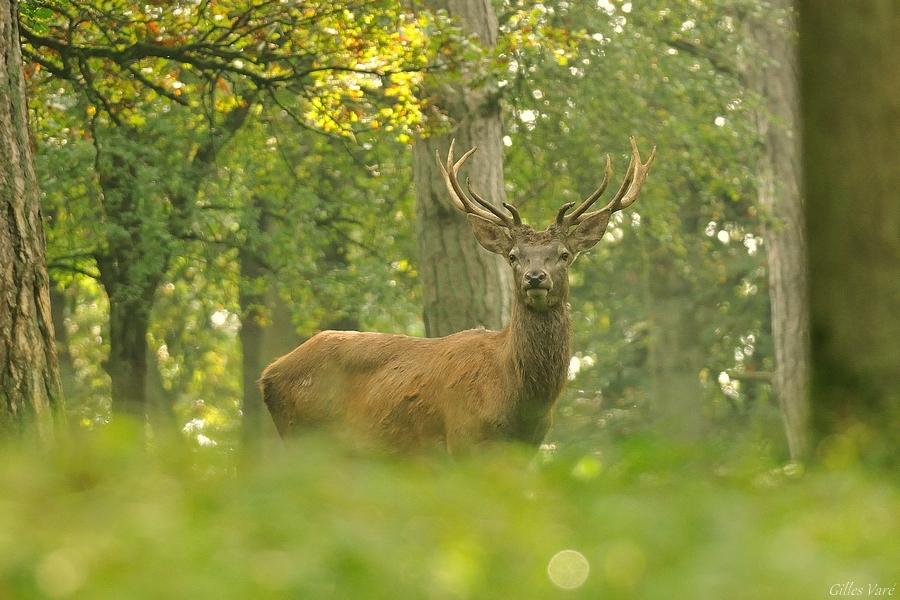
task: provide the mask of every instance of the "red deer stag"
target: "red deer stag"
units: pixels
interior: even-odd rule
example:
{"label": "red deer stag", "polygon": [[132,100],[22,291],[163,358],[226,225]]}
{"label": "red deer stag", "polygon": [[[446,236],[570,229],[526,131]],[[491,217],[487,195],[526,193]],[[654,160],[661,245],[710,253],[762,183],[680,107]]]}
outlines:
{"label": "red deer stag", "polygon": [[422,338],[369,332],[323,331],[267,367],[260,380],[263,397],[282,437],[309,426],[336,424],[402,451],[443,445],[451,453],[489,440],[508,439],[539,445],[551,425],[551,410],[565,383],[570,356],[570,326],[567,271],[577,254],[594,246],[605,233],[612,213],[629,207],[637,198],[655,155],[655,147],[644,164],[632,137],[632,156],[623,182],[612,200],[603,209],[587,212],[606,189],[612,167],[607,155],[604,179],[598,188],[571,212],[574,202],[561,206],[554,223],[541,232],[523,224],[515,206],[503,203],[508,215],[479,196],[467,182],[468,196],[456,176],[476,147],[455,161],[452,142],[445,166],[438,159],[452,203],[465,214],[481,247],[506,258],[514,274],[514,303],[509,324],[500,331],[473,329],[440,338]]}

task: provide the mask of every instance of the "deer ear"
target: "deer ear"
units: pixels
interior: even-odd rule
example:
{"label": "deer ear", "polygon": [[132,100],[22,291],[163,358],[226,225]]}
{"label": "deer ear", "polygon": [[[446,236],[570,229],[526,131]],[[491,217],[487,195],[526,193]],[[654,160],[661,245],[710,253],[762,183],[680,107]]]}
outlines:
{"label": "deer ear", "polygon": [[468,212],[466,216],[472,228],[475,237],[479,244],[488,251],[496,254],[507,255],[514,245],[511,237],[507,228],[501,225],[498,225],[482,217]]}
{"label": "deer ear", "polygon": [[599,242],[606,230],[611,216],[611,212],[604,210],[588,216],[583,220],[572,230],[568,234],[566,239],[571,249],[575,254],[589,249]]}

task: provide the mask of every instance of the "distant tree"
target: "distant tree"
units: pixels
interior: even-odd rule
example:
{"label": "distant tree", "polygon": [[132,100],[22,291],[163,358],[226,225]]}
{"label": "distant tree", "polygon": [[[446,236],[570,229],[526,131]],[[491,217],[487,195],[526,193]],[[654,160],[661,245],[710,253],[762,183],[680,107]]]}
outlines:
{"label": "distant tree", "polygon": [[375,2],[354,13],[337,1],[298,5],[228,1],[180,5],[176,10],[124,0],[109,2],[46,2],[23,21],[25,52],[42,82],[66,83],[68,90],[45,89],[47,99],[73,109],[66,136],[91,139],[94,149],[91,211],[95,230],[75,253],[94,270],[109,299],[109,356],[104,365],[110,377],[113,411],[143,418],[147,410],[147,334],[157,290],[168,268],[187,243],[204,239],[198,202],[224,148],[264,105],[283,111],[299,126],[341,136],[394,121],[413,127],[416,122],[416,71],[426,66],[430,42],[413,19],[392,2]]}
{"label": "distant tree", "polygon": [[760,205],[767,214],[764,236],[767,255],[772,334],[775,360],[774,385],[782,411],[790,453],[793,459],[801,459],[806,453],[809,422],[808,380],[809,376],[809,321],[807,288],[806,241],[804,225],[799,121],[798,75],[796,65],[796,25],[792,0],[774,0],[766,11],[758,13],[746,21],[752,46],[746,60],[746,77],[750,91],[757,94],[756,122],[762,148],[759,164],[758,193]]}
{"label": "distant tree", "polygon": [[49,281],[46,266],[43,227],[28,128],[24,85],[15,0],[2,0],[0,4],[0,432],[35,424],[43,436],[51,435],[55,413],[61,413],[62,404],[50,304]]}
{"label": "distant tree", "polygon": [[[239,303],[241,310],[241,326],[239,334],[242,360],[242,437],[245,444],[254,444],[261,436],[263,419],[266,417],[261,395],[256,382],[266,364],[266,359],[262,355],[263,340],[265,333],[264,323],[267,296],[264,283],[267,270],[263,260],[264,248],[248,241],[238,247],[238,257],[240,272]],[[254,222],[245,224],[243,229],[262,232],[266,230],[267,217],[265,213],[263,200],[257,196],[253,196],[245,209],[246,216]]]}
{"label": "distant tree", "polygon": [[[413,168],[416,187],[420,275],[423,288],[423,313],[426,336],[441,336],[478,326],[500,330],[509,316],[510,288],[508,271],[500,258],[482,249],[472,237],[468,223],[446,200],[447,192],[435,160],[436,154],[445,160],[451,139],[456,138],[457,156],[473,146],[479,147],[477,153],[469,161],[464,176],[471,178],[473,188],[487,200],[498,205],[507,199],[504,185],[502,133],[498,87],[485,81],[474,85],[464,77],[455,81],[432,82],[430,90],[438,107],[448,115],[452,124],[451,132],[420,140],[415,144]],[[445,10],[456,19],[464,35],[475,37],[482,46],[490,49],[497,43],[498,31],[497,19],[490,2],[472,2],[464,0],[428,0],[423,4],[432,10]]]}
{"label": "distant tree", "polygon": [[900,6],[894,0],[842,3],[826,3],[804,0],[799,3],[799,29],[806,213],[809,235],[813,423],[819,441],[838,433],[845,441],[836,446],[870,456],[881,456],[897,462],[900,436],[900,214],[897,201],[900,184],[900,93]]}

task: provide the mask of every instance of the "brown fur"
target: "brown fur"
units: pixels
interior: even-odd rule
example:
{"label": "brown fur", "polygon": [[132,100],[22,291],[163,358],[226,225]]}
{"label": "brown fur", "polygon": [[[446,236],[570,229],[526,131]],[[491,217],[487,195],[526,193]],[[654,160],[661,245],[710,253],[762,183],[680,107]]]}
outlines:
{"label": "brown fur", "polygon": [[422,338],[376,333],[324,331],[267,367],[260,380],[265,400],[282,437],[309,425],[338,423],[397,448],[407,450],[437,446],[460,449],[482,441],[506,438],[539,444],[550,425],[550,410],[564,384],[569,357],[568,340],[568,308],[564,307],[515,319],[503,331],[469,330],[441,338]]}
{"label": "brown fur", "polygon": [[557,301],[547,310],[533,310],[526,305],[524,292],[517,293],[510,324],[500,332],[476,328],[441,338],[423,338],[377,333],[324,331],[270,365],[260,379],[263,396],[281,436],[287,436],[312,425],[338,424],[397,449],[410,450],[442,445],[452,452],[488,440],[511,439],[539,445],[550,426],[552,408],[565,382],[569,359],[569,310],[566,302],[567,284],[557,285]]}

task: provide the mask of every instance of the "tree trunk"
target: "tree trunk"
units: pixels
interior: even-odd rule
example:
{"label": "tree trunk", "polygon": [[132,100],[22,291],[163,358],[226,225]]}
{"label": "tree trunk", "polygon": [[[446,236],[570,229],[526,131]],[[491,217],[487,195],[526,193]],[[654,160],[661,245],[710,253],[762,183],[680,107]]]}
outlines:
{"label": "tree trunk", "polygon": [[809,364],[808,300],[807,296],[806,245],[804,226],[798,122],[798,101],[793,4],[790,0],[776,0],[773,4],[774,12],[766,11],[764,18],[750,25],[755,58],[746,70],[749,85],[760,97],[761,104],[756,113],[757,128],[764,147],[759,164],[758,198],[767,215],[765,232],[775,365],[774,387],[780,403],[791,457],[796,460],[803,458],[807,449],[809,410],[808,390]]}
{"label": "tree trunk", "polygon": [[249,298],[241,291],[241,300],[242,316],[240,334],[240,340],[242,352],[242,387],[243,391],[242,410],[242,438],[245,445],[254,445],[262,436],[263,422],[266,417],[266,412],[261,394],[257,384],[257,380],[266,364],[261,354],[263,333],[264,329],[259,321],[260,315],[259,305],[253,304],[253,300],[246,304]]}
{"label": "tree trunk", "polygon": [[178,422],[175,407],[177,396],[172,390],[166,389],[160,369],[159,359],[155,348],[148,348],[145,391],[147,402],[149,421],[157,438],[163,436],[171,440],[178,439]]}
{"label": "tree trunk", "polygon": [[65,317],[69,303],[65,291],[59,288],[55,282],[51,280],[49,287],[50,291],[51,314],[56,340],[56,348],[60,380],[63,397],[71,399],[75,393],[76,374],[73,360],[70,350],[68,333],[65,326]]}
{"label": "tree trunk", "polygon": [[131,417],[144,424],[148,415],[146,382],[147,372],[147,336],[150,314],[157,286],[168,260],[169,249],[159,236],[147,235],[143,220],[141,194],[137,173],[140,160],[138,152],[140,139],[134,130],[130,137],[123,131],[94,128],[93,135],[96,156],[95,167],[101,190],[104,213],[108,219],[105,243],[95,256],[101,283],[107,294],[109,305],[109,355],[103,366],[111,378],[111,405],[113,414]]}
{"label": "tree trunk", "polygon": [[110,315],[110,354],[105,366],[111,380],[112,411],[144,421],[149,414],[147,390],[147,333],[156,291],[173,255],[179,250],[177,239],[189,232],[196,199],[203,181],[214,172],[217,154],[242,126],[249,112],[249,103],[231,110],[196,150],[184,173],[176,173],[186,184],[175,189],[169,196],[172,207],[171,213],[163,219],[155,211],[156,198],[142,196],[139,174],[141,163],[153,159],[144,155],[146,148],[153,144],[152,135],[145,138],[142,130],[120,125],[92,129],[96,156],[95,165],[102,194],[103,212],[107,219],[105,239],[95,257],[100,274],[100,281],[108,294]]}
{"label": "tree trunk", "polygon": [[653,421],[667,433],[691,438],[700,435],[703,425],[703,392],[700,382],[700,372],[704,365],[704,354],[698,334],[700,328],[693,309],[696,296],[689,281],[685,280],[668,249],[650,241],[653,248],[648,254],[648,290],[652,328],[648,358],[652,396],[651,413]]}
{"label": "tree trunk", "polygon": [[[258,257],[262,249],[248,240],[239,246],[238,253],[240,270],[239,297],[241,324],[239,335],[242,353],[242,438],[245,446],[255,445],[262,436],[262,424],[266,413],[260,391],[256,382],[266,364],[262,352],[264,329],[262,320],[265,312],[266,292],[263,285],[266,269]],[[248,223],[248,229],[259,239],[266,230],[265,219],[261,210],[262,204],[258,198],[254,197],[247,208],[255,223]]]}
{"label": "tree trunk", "polygon": [[269,286],[265,296],[265,303],[269,316],[269,326],[264,329],[261,343],[260,352],[264,366],[297,347],[304,341],[297,332],[293,320],[292,308],[281,296],[278,290],[273,286]]}
{"label": "tree trunk", "polygon": [[110,353],[105,366],[111,380],[111,394],[114,414],[131,417],[141,422],[146,421],[148,407],[146,389],[147,367],[147,336],[152,298],[131,300],[122,298],[117,292],[117,288],[106,286],[109,294]]}
{"label": "tree trunk", "polygon": [[15,0],[0,0],[0,430],[19,429],[34,423],[43,438],[52,436],[54,415],[63,413],[50,303],[49,282],[46,265],[45,246],[37,185],[30,145]]}
{"label": "tree trunk", "polygon": [[[496,89],[468,89],[462,84],[445,84],[433,90],[439,106],[448,113],[455,125],[452,133],[418,141],[414,150],[413,166],[417,197],[418,240],[420,272],[422,277],[425,327],[427,336],[441,336],[479,325],[494,329],[500,329],[508,319],[511,294],[508,269],[500,258],[485,251],[477,245],[466,219],[451,206],[446,189],[435,161],[435,152],[445,158],[451,139],[456,138],[457,155],[474,145],[478,150],[465,167],[475,189],[490,201],[499,204],[506,200],[503,176],[502,132]],[[432,9],[446,9],[458,19],[464,33],[477,35],[485,46],[494,46],[497,36],[497,19],[489,2],[465,0],[428,0],[425,4]]]}
{"label": "tree trunk", "polygon": [[900,5],[894,0],[834,3],[805,0],[799,3],[801,88],[805,156],[804,177],[809,247],[812,367],[812,418],[818,437],[847,433],[863,454],[897,460],[900,435],[900,309],[900,212],[897,201],[900,184],[900,93]]}

